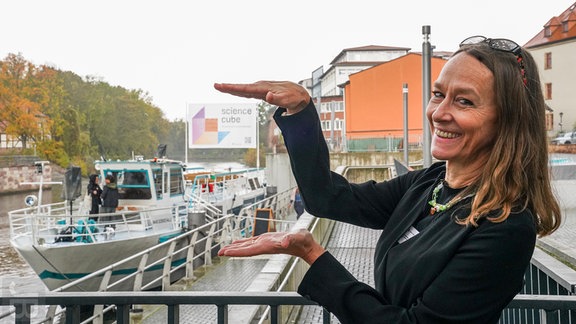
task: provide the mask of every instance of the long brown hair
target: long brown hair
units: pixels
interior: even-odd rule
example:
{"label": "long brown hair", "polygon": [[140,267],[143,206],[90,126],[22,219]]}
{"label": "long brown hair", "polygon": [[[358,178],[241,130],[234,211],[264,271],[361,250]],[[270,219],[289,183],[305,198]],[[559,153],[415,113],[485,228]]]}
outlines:
{"label": "long brown hair", "polygon": [[[492,152],[479,179],[468,188],[477,190],[471,206],[471,214],[459,223],[475,225],[481,217],[486,217],[493,222],[504,222],[511,214],[528,208],[534,216],[538,234],[542,236],[550,234],[559,227],[561,220],[560,208],[557,200],[552,191],[550,171],[548,167],[548,151],[545,121],[545,105],[536,64],[530,53],[522,49],[520,56],[490,48],[485,42],[477,44],[462,46],[454,55],[464,52],[476,58],[493,72],[494,80],[494,92],[498,118],[496,127],[497,135]],[[501,210],[500,214],[485,216],[496,210]]]}

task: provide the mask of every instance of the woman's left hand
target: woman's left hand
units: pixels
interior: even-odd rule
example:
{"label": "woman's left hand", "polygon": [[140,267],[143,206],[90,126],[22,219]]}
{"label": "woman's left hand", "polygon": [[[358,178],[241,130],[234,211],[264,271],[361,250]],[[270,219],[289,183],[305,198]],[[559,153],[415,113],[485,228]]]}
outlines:
{"label": "woman's left hand", "polygon": [[324,248],[315,241],[311,233],[306,230],[301,229],[293,232],[269,232],[255,237],[237,240],[226,246],[221,249],[218,254],[220,256],[243,257],[267,254],[286,254],[296,256],[301,258],[309,264],[312,264],[319,256],[325,252]]}

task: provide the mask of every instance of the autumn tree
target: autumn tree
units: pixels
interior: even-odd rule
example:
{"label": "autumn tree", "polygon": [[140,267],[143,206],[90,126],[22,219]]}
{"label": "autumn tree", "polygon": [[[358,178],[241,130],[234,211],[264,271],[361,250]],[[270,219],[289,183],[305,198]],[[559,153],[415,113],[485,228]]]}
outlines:
{"label": "autumn tree", "polygon": [[9,54],[4,61],[0,62],[0,126],[7,135],[17,138],[22,144],[22,148],[27,148],[27,144],[29,140],[38,141],[44,133],[43,128],[47,119],[40,109],[48,100],[46,91],[42,87],[39,78],[42,74],[42,69],[35,66],[31,63],[26,61],[21,55]]}

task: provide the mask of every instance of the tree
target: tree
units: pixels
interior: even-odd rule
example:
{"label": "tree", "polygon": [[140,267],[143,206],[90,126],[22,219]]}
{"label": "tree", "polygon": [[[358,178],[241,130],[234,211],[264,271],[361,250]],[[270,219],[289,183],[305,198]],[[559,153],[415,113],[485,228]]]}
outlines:
{"label": "tree", "polygon": [[47,100],[45,91],[40,86],[37,81],[38,68],[24,59],[21,54],[9,54],[4,61],[0,62],[0,125],[7,135],[14,136],[22,143],[22,147],[26,149],[29,139],[35,140],[39,138],[42,133],[42,120],[46,118],[41,111],[41,107]]}

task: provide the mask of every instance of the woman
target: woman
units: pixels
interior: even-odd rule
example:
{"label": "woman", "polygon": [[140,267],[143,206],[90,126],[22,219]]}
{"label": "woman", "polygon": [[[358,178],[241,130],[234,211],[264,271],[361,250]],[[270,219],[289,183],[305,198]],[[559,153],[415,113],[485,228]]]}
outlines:
{"label": "woman", "polygon": [[99,206],[101,203],[101,196],[102,190],[99,184],[99,176],[96,174],[91,174],[89,177],[89,183],[87,186],[87,193],[91,199],[91,208],[88,214],[99,214]]}
{"label": "woman", "polygon": [[415,171],[382,183],[351,184],[339,175],[329,171],[328,149],[323,138],[317,114],[305,89],[288,82],[257,82],[249,85],[216,84],[214,88],[230,94],[261,99],[279,106],[274,118],[282,131],[291,160],[292,169],[309,213],[383,231],[375,250],[375,289],[358,281],[328,252],[315,242],[309,232],[271,233],[252,239],[239,240],[223,248],[219,254],[226,256],[246,256],[269,253],[285,253],[300,257],[311,265],[297,291],[324,306],[344,323],[496,323],[503,309],[522,288],[523,278],[535,246],[536,235],[550,235],[560,224],[560,211],[550,185],[545,124],[545,108],[536,65],[530,54],[510,40],[475,37],[465,40],[444,67],[435,83],[426,113],[432,134],[431,153],[439,162],[426,169]]}

